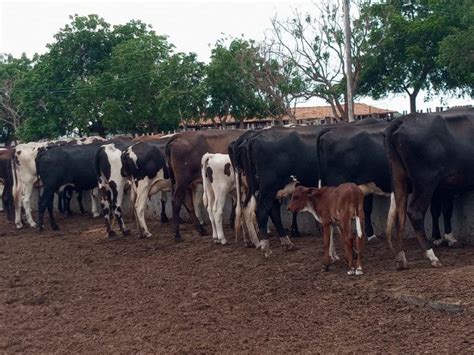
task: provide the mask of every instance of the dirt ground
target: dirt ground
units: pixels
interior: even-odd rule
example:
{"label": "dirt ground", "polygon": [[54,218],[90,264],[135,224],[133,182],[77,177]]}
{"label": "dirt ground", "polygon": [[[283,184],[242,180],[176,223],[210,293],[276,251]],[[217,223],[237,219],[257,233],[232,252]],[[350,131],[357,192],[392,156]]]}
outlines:
{"label": "dirt ground", "polygon": [[150,223],[155,236],[145,240],[137,238],[135,233],[128,237],[115,240],[105,238],[102,220],[81,216],[59,219],[60,231],[47,231],[41,234],[31,229],[17,230],[0,215],[0,352],[56,352],[60,353],[95,352],[222,353],[395,352],[474,353],[474,247],[435,250],[445,267],[432,269],[414,240],[406,242],[407,256],[411,270],[396,272],[392,254],[382,239],[368,244],[365,255],[365,275],[359,278],[346,276],[343,262],[337,262],[327,274],[321,271],[321,241],[319,237],[307,236],[294,240],[300,249],[295,252],[284,252],[277,239],[270,240],[274,254],[267,260],[256,249],[247,249],[232,240],[228,246],[215,246],[208,237],[200,237],[188,223],[183,225],[184,244],[173,242],[170,224]]}

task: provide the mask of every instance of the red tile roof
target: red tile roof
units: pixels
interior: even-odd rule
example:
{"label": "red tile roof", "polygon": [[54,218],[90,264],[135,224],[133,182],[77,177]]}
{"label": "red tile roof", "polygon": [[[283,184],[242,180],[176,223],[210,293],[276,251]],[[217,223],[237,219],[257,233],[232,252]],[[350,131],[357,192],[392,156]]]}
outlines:
{"label": "red tile roof", "polygon": [[[297,120],[318,119],[331,118],[335,117],[331,108],[331,106],[314,106],[310,107],[295,107],[295,115]],[[388,110],[379,108],[362,103],[354,103],[354,116],[367,116],[381,114],[385,114],[396,113],[396,111]],[[273,120],[269,117],[260,119],[256,118],[245,119],[244,122],[249,123],[268,120]],[[200,120],[199,125],[213,125],[213,120],[207,118]],[[228,117],[226,123],[229,124],[235,123],[235,119],[232,117]],[[215,117],[214,122],[220,123],[219,118]],[[282,117],[285,121],[290,118],[286,115]],[[188,124],[186,125],[191,126],[196,124]]]}

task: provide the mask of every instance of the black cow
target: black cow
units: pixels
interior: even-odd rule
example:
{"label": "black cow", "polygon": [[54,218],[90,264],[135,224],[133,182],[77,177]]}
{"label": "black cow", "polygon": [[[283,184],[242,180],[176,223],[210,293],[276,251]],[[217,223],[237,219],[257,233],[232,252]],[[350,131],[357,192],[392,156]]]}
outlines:
{"label": "black cow", "polygon": [[[387,121],[371,121],[365,124],[368,121],[362,121],[356,125],[343,125],[326,130],[320,137],[318,141],[319,165],[322,186],[337,186],[343,183],[350,182],[360,185],[374,183],[377,188],[377,193],[389,195],[392,191],[390,172],[384,146],[384,131],[387,126]],[[373,203],[373,193],[369,193],[366,197],[364,202],[365,222],[365,233],[368,238],[374,237],[371,215]]]}
{"label": "black cow", "polygon": [[[140,237],[151,237],[152,234],[148,230],[145,219],[145,210],[148,197],[160,191],[167,191],[171,190],[171,182],[169,178],[169,174],[165,159],[158,146],[145,142],[138,142],[128,147],[128,149],[122,153],[122,162],[124,175],[131,178],[132,186],[132,201],[139,227],[139,231]],[[164,205],[162,211],[164,213]]]}
{"label": "black cow", "polygon": [[[319,161],[321,176],[321,182],[323,186],[337,186],[346,182],[352,182],[359,185],[373,183],[375,184],[375,189],[371,186],[367,186],[367,195],[365,199],[365,231],[367,236],[375,237],[371,220],[371,215],[373,204],[373,194],[387,195],[393,192],[389,164],[384,145],[384,132],[388,125],[387,121],[369,121],[369,125],[364,125],[365,120],[356,125],[344,125],[330,129],[321,135],[318,142]],[[439,216],[443,213],[448,242],[452,244],[456,241],[451,234],[451,219],[453,207],[453,197],[446,193],[436,192],[433,196],[431,207],[433,222],[433,230],[432,239],[438,244],[446,239],[441,238],[438,222]],[[395,213],[395,201],[393,197],[387,224],[390,229],[394,221]]]}
{"label": "black cow", "polygon": [[[255,211],[259,231],[263,240],[261,245],[267,255],[269,255],[267,236],[265,226],[269,216],[272,220],[283,243],[291,250],[294,248],[281,223],[280,204],[276,199],[278,191],[283,190],[287,184],[291,184],[294,176],[303,186],[316,187],[321,177],[319,168],[318,145],[319,138],[330,130],[346,126],[353,127],[375,125],[381,125],[381,120],[371,118],[350,124],[300,127],[277,127],[244,134],[229,147],[229,153],[237,175],[237,183],[241,185],[242,175],[246,177],[248,188],[248,192],[243,199],[243,206]],[[296,215],[293,215],[292,232],[297,233]],[[244,215],[253,213],[244,211]]]}
{"label": "black cow", "polygon": [[[385,143],[391,169],[397,210],[397,235],[395,249],[397,261],[397,266],[400,270],[408,267],[402,243],[407,213],[413,226],[417,238],[423,250],[433,266],[441,266],[440,261],[435,255],[429,242],[426,237],[424,227],[424,216],[435,193],[449,194],[462,193],[474,189],[474,109],[460,109],[445,112],[441,114],[412,114],[393,120],[385,132],[386,136]],[[408,195],[411,191],[412,197],[407,209]]]}
{"label": "black cow", "polygon": [[[270,216],[279,236],[281,243],[286,246],[287,250],[294,250],[295,248],[281,222],[280,203],[276,197],[279,190],[284,189],[286,185],[292,182],[292,176],[296,177],[303,186],[317,186],[319,178],[317,148],[317,138],[326,128],[322,126],[309,126],[292,128],[276,127],[254,132],[249,132],[243,135],[229,146],[229,154],[236,172],[239,191],[239,199],[243,205],[244,215],[248,217],[255,214],[261,239],[260,246],[267,257],[270,253],[267,230],[267,223]],[[245,178],[246,191],[245,196],[241,196]],[[252,240],[256,240],[257,236],[252,236]]]}
{"label": "black cow", "polygon": [[4,187],[2,195],[2,202],[4,210],[8,220],[11,221],[13,218],[14,207],[13,203],[12,188],[13,181],[11,165],[11,161],[12,151],[8,149],[0,149],[0,182]]}
{"label": "black cow", "polygon": [[97,178],[94,163],[94,158],[100,143],[74,146],[62,146],[47,148],[40,148],[36,160],[36,169],[43,185],[43,190],[38,203],[38,228],[40,231],[44,230],[44,214],[47,207],[50,218],[51,227],[55,230],[59,228],[54,218],[53,211],[53,205],[54,193],[58,191],[62,186],[69,185],[73,185],[76,189],[85,190],[90,190],[97,187]]}

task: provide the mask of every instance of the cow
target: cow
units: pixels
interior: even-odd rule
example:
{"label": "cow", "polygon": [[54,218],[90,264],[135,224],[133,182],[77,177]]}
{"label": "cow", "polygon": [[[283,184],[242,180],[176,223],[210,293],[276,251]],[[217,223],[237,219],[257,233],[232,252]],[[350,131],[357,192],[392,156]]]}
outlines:
{"label": "cow", "polygon": [[[318,222],[322,224],[323,230],[323,243],[324,247],[323,270],[328,272],[334,248],[333,243],[333,230],[337,224],[340,229],[340,234],[348,269],[347,274],[359,276],[363,274],[362,263],[362,253],[365,241],[364,235],[364,193],[358,186],[352,183],[344,183],[336,187],[309,188],[302,186],[297,186],[294,191],[288,207],[292,212],[307,211],[311,213]],[[357,235],[356,239],[352,236],[352,220],[355,220]],[[354,263],[353,256],[353,247],[355,246],[357,250],[357,259]]]}
{"label": "cow", "polygon": [[[345,182],[352,182],[359,185],[365,184],[366,193],[365,204],[365,231],[369,241],[375,237],[371,217],[374,195],[391,196],[389,213],[386,225],[392,225],[395,214],[395,201],[393,193],[389,164],[384,145],[384,132],[388,125],[386,121],[377,121],[371,120],[368,125],[364,125],[362,120],[359,125],[343,125],[326,130],[318,139],[319,168],[321,175],[321,186],[336,186]],[[445,240],[452,246],[456,241],[451,232],[451,220],[453,205],[452,196],[436,192],[433,197],[431,204],[431,209],[433,220],[433,230],[432,239],[436,245]],[[442,210],[444,216],[446,235],[444,239],[440,236],[438,220]],[[368,186],[371,182],[376,186]]]}
{"label": "cow", "polygon": [[[22,228],[23,224],[21,217],[21,207],[24,207],[27,223],[33,228],[37,226],[32,216],[30,202],[33,189],[38,182],[37,179],[38,176],[35,162],[39,148],[48,148],[58,146],[69,146],[89,144],[104,141],[99,137],[88,137],[77,140],[68,139],[48,142],[32,142],[17,145],[14,149],[12,160],[12,167],[13,181],[12,190],[15,212],[15,223],[18,228]],[[92,207],[93,213],[96,217],[98,214],[94,199],[92,199]]]}
{"label": "cow", "polygon": [[[431,243],[427,240],[424,228],[424,218],[429,205],[436,193],[449,194],[462,193],[474,189],[474,122],[474,109],[458,109],[447,111],[441,114],[428,114],[416,113],[401,117],[392,121],[385,131],[385,145],[391,171],[397,210],[397,235],[395,245],[396,260],[398,269],[407,269],[408,265],[402,244],[407,214],[412,224],[416,236],[426,256],[430,261],[432,266],[437,267],[442,265],[432,249]],[[391,228],[387,228],[388,238],[391,238]],[[408,193],[412,193],[412,198],[408,204]]]}
{"label": "cow", "polygon": [[[238,195],[238,200],[242,205],[242,213],[252,241],[259,239],[256,235],[257,229],[261,239],[258,245],[267,257],[271,254],[269,246],[267,227],[268,220],[270,216],[279,236],[281,244],[289,251],[296,249],[281,221],[279,196],[281,196],[280,190],[287,190],[287,185],[292,184],[294,176],[303,186],[316,187],[320,178],[318,167],[317,141],[319,136],[329,126],[314,126],[286,128],[278,126],[256,132],[249,132],[243,135],[229,146],[229,153],[237,175],[236,180]],[[238,205],[236,212],[236,221],[239,222],[240,210]],[[247,219],[256,218],[257,228],[253,227],[253,223]],[[240,227],[236,222],[236,234]]]}
{"label": "cow", "polygon": [[54,194],[62,187],[66,185],[72,185],[76,188],[82,190],[92,190],[97,188],[97,177],[94,162],[95,155],[99,147],[98,143],[94,144],[47,147],[40,148],[35,160],[38,176],[41,180],[43,188],[38,204],[38,228],[40,231],[44,230],[44,214],[46,209],[48,209],[52,229],[55,230],[59,228],[54,218],[53,211],[53,204]]}
{"label": "cow", "polygon": [[1,184],[4,191],[0,190],[1,196],[1,206],[5,213],[8,220],[12,220],[13,209],[12,186],[11,158],[12,154],[12,149],[0,149],[0,186]]}
{"label": "cow", "polygon": [[[362,121],[357,125],[341,125],[326,130],[320,135],[317,145],[319,169],[321,176],[319,186],[337,186],[343,183],[350,182],[360,185],[372,183],[376,185],[373,190],[375,194],[390,197],[392,191],[390,171],[384,147],[384,132],[388,122],[371,120],[366,125],[366,121]],[[364,204],[365,212],[365,234],[369,240],[375,237],[372,224],[371,217],[373,202],[373,193],[367,193]],[[392,211],[396,207],[392,206]]]}
{"label": "cow", "polygon": [[[170,190],[171,187],[168,170],[165,159],[159,148],[155,145],[144,142],[139,142],[130,146],[123,152],[121,157],[124,175],[130,177],[132,188],[132,200],[139,228],[139,233],[140,237],[151,237],[152,235],[148,229],[145,219],[145,210],[148,197],[160,191]],[[162,213],[164,213],[164,206],[162,206]]]}
{"label": "cow", "polygon": [[99,192],[101,197],[101,205],[102,213],[104,217],[107,235],[110,237],[117,235],[112,228],[111,219],[113,215],[117,219],[119,227],[123,235],[128,235],[129,231],[126,227],[122,215],[122,204],[123,198],[128,181],[127,177],[123,169],[122,160],[122,154],[133,142],[126,140],[117,140],[117,141],[103,145],[99,147],[94,158],[94,165],[97,176]]}
{"label": "cow", "polygon": [[235,178],[230,159],[228,154],[212,153],[207,153],[202,156],[201,165],[201,171],[203,183],[203,202],[208,212],[212,227],[212,235],[214,243],[223,245],[227,244],[227,240],[224,235],[222,217],[227,196],[231,196],[234,207],[236,198],[235,183]]}
{"label": "cow", "polygon": [[206,231],[196,216],[193,201],[193,190],[202,185],[201,166],[201,158],[206,153],[227,153],[229,144],[245,132],[244,130],[208,130],[206,131],[190,131],[178,133],[171,138],[166,146],[166,159],[169,169],[170,176],[173,186],[172,204],[173,214],[173,229],[175,236],[175,241],[181,241],[182,237],[179,230],[179,217],[181,206],[183,202],[196,228],[201,235],[207,235]]}

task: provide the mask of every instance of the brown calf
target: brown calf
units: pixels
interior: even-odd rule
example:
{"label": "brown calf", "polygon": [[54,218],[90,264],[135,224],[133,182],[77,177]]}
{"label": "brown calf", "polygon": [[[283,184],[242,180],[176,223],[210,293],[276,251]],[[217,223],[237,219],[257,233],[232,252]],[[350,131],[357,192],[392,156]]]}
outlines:
{"label": "brown calf", "polygon": [[[364,245],[365,239],[363,234],[365,230],[364,221],[364,193],[358,186],[352,183],[345,183],[335,187],[309,188],[301,186],[297,186],[293,192],[291,201],[288,207],[292,212],[305,211],[310,212],[323,227],[323,239],[324,247],[323,270],[328,271],[330,263],[330,251],[333,261],[337,260],[337,256],[333,252],[332,240],[333,230],[336,224],[340,227],[341,241],[343,245],[345,257],[348,268],[348,275],[362,275],[362,252]],[[351,225],[352,219],[355,219],[357,232],[357,238],[353,235]],[[356,240],[357,258],[355,263],[353,259],[353,249],[354,239]]]}

